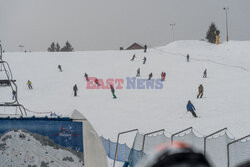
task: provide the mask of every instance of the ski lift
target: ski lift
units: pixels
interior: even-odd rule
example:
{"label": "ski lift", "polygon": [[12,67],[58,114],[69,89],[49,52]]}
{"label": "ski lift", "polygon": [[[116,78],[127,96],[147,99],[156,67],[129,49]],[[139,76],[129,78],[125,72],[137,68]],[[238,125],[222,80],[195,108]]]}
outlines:
{"label": "ski lift", "polygon": [[13,78],[11,70],[9,64],[5,61],[3,61],[2,56],[2,46],[0,43],[0,72],[1,72],[5,73],[6,77],[7,78],[1,79],[0,77],[0,87],[4,87],[8,86],[11,87],[12,91],[12,93],[15,92],[15,97],[12,102],[0,102],[0,107],[3,107],[5,109],[7,107],[12,107],[16,108],[16,111],[14,115],[18,115],[17,109],[18,111],[19,109],[20,114],[23,115],[25,114],[27,117],[26,109],[20,104],[19,103],[17,99],[17,85],[15,83],[16,80],[13,80]]}
{"label": "ski lift", "polygon": [[11,70],[9,65],[6,61],[0,60],[0,72],[2,72],[6,74],[7,78],[5,79],[12,80],[13,80],[13,78]]}
{"label": "ski lift", "polygon": [[1,108],[5,109],[3,111],[6,113],[6,108],[14,108],[15,110],[15,114],[2,114],[0,112],[0,116],[3,115],[9,115],[7,116],[12,115],[19,115],[23,116],[23,115],[27,116],[27,114],[26,110],[24,106],[18,103],[15,104],[11,103],[2,103],[4,104],[0,104],[0,108]]}

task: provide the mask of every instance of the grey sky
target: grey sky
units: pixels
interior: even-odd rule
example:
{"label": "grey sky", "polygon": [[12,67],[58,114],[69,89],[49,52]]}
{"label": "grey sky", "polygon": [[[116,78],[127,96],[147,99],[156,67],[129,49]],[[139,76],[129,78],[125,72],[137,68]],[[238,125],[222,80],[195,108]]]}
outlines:
{"label": "grey sky", "polygon": [[175,40],[190,39],[203,39],[210,23],[213,21],[221,31],[221,39],[225,40],[225,13],[222,8],[225,6],[229,6],[229,38],[235,40],[250,40],[250,0],[0,0],[0,39],[6,51],[19,51],[18,45],[23,44],[27,50],[38,51],[45,51],[52,41],[58,42],[62,46],[68,40],[76,50],[89,50],[112,49],[117,49],[121,46],[126,47],[134,42],[142,44],[146,43],[150,46],[157,46],[164,45],[172,40],[170,23],[176,23],[175,30]]}

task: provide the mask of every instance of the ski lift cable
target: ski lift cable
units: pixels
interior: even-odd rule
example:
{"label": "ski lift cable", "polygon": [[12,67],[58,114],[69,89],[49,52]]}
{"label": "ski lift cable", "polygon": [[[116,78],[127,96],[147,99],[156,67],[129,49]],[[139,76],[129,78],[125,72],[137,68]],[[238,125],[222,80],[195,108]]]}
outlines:
{"label": "ski lift cable", "polygon": [[51,114],[52,112],[53,111],[47,112],[41,112],[33,111],[24,107],[26,111],[37,114]]}

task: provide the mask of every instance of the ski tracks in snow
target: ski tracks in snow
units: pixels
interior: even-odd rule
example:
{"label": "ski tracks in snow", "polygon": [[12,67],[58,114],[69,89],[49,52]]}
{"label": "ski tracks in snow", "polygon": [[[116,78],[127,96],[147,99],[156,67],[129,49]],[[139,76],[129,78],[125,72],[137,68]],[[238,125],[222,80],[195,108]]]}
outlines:
{"label": "ski tracks in snow", "polygon": [[[234,68],[240,69],[245,71],[248,72],[250,71],[246,68],[238,65],[232,65],[219,62],[209,59],[204,59],[194,58],[190,58],[190,60],[200,61],[205,62],[209,62],[215,64],[229,67]],[[181,53],[177,53],[165,51],[161,49],[157,48],[151,48],[157,51],[160,55],[167,55],[165,54],[173,56],[173,55],[185,57],[187,56]]]}

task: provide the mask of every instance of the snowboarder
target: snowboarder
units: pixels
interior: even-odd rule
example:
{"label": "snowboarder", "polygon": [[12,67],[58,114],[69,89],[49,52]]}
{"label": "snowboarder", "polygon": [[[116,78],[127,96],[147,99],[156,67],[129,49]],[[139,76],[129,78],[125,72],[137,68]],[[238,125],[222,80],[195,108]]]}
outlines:
{"label": "snowboarder", "polygon": [[186,57],[187,61],[188,63],[189,61],[189,59],[190,57],[188,53]]}
{"label": "snowboarder", "polygon": [[110,84],[111,91],[114,99],[116,99],[117,98],[115,94],[115,90],[113,86],[111,85]]}
{"label": "snowboarder", "polygon": [[197,116],[195,112],[195,110],[196,110],[194,106],[191,102],[190,100],[189,100],[186,106],[187,111],[192,113],[193,117],[197,118]]}
{"label": "snowboarder", "polygon": [[60,63],[58,66],[59,71],[62,72],[62,69]]}
{"label": "snowboarder", "polygon": [[144,45],[144,51],[146,54],[147,49],[147,45]]}
{"label": "snowboarder", "polygon": [[147,63],[146,62],[146,57],[144,57],[143,60],[143,64]]}
{"label": "snowboarder", "polygon": [[202,84],[200,84],[200,86],[198,88],[198,93],[197,98],[200,98],[198,97],[202,98],[204,89]]}
{"label": "snowboarder", "polygon": [[15,100],[17,99],[17,93],[14,89],[12,92],[13,97],[12,95],[12,99]]}
{"label": "snowboarder", "polygon": [[85,72],[84,77],[85,77],[87,82],[89,81],[88,74],[86,73]]}
{"label": "snowboarder", "polygon": [[153,75],[154,74],[150,73],[149,76],[148,80],[152,80],[151,79]]}
{"label": "snowboarder", "polygon": [[95,82],[97,86],[101,86],[101,84],[100,84],[98,79],[97,78],[93,81]]}
{"label": "snowboarder", "polygon": [[29,89],[33,89],[32,84],[33,83],[29,80],[28,79],[27,84]]}
{"label": "snowboarder", "polygon": [[166,74],[167,73],[163,72],[161,74],[161,81],[165,81]]}
{"label": "snowboarder", "polygon": [[140,77],[140,68],[138,68],[137,71],[136,77]]}
{"label": "snowboarder", "polygon": [[78,96],[77,95],[78,88],[76,84],[75,84],[73,88],[74,94],[74,96]]}
{"label": "snowboarder", "polygon": [[207,78],[207,69],[205,69],[205,71],[203,73],[203,78]]}
{"label": "snowboarder", "polygon": [[136,58],[135,54],[134,54],[131,60],[132,61]]}

